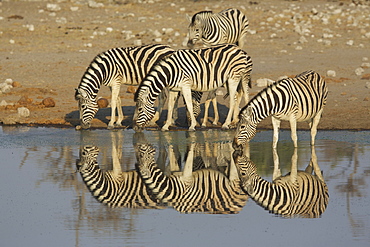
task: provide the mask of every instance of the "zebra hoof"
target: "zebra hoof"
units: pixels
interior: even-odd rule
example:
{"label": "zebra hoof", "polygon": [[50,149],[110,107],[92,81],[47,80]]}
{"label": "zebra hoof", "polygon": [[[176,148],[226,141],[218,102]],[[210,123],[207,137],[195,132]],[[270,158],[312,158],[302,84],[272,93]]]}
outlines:
{"label": "zebra hoof", "polygon": [[228,125],[223,125],[222,128],[222,130],[229,130],[230,129]]}
{"label": "zebra hoof", "polygon": [[114,125],[112,126],[113,125],[108,125],[107,129],[110,130],[114,129]]}
{"label": "zebra hoof", "polygon": [[196,131],[196,129],[191,127],[187,130],[190,131]]}

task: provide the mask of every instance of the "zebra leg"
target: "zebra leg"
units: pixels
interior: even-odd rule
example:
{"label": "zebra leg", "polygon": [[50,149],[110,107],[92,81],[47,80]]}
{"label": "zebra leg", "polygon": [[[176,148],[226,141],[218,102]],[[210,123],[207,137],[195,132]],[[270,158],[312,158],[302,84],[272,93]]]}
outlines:
{"label": "zebra leg", "polygon": [[239,120],[239,117],[238,117],[240,109],[239,108],[243,93],[242,91],[238,91],[236,94],[236,103],[234,107],[233,117],[232,124],[234,126],[236,126]]}
{"label": "zebra leg", "polygon": [[214,112],[214,120],[212,124],[215,125],[217,125],[219,120],[219,114],[218,110],[217,101],[216,94],[215,96],[212,100]]}
{"label": "zebra leg", "polygon": [[311,145],[314,146],[315,144],[315,139],[317,132],[317,127],[319,123],[323,109],[321,109],[316,115],[313,119],[312,118],[310,123],[311,135]]}
{"label": "zebra leg", "polygon": [[272,147],[275,149],[276,149],[278,140],[279,134],[280,123],[281,121],[273,116],[272,117],[273,133],[273,143]]}
{"label": "zebra leg", "polygon": [[229,105],[229,109],[227,117],[223,125],[222,124],[222,129],[228,129],[230,128],[231,120],[233,114],[236,101],[235,98],[237,89],[239,82],[239,80],[231,79],[229,79],[227,83],[228,83],[229,89],[229,98],[230,96]]}
{"label": "zebra leg", "polygon": [[189,149],[184,167],[182,176],[180,177],[183,182],[187,183],[191,183],[193,179],[192,175],[193,169],[194,156],[194,152],[195,142],[193,142],[189,144]]}
{"label": "zebra leg", "polygon": [[183,86],[182,91],[182,93],[184,98],[187,109],[191,118],[191,123],[189,127],[189,131],[195,131],[195,129],[197,122],[195,117],[193,113],[192,95],[191,90],[191,89],[186,87],[185,89]]}
{"label": "zebra leg", "polygon": [[208,121],[208,114],[210,102],[211,101],[207,98],[206,102],[205,100],[204,109],[205,107],[204,111],[204,115],[202,125],[202,127],[207,127],[207,124],[206,124]]}
{"label": "zebra leg", "polygon": [[291,116],[289,122],[290,122],[291,132],[291,138],[293,141],[294,147],[296,148],[298,147],[297,142],[297,122],[295,117],[293,116]]}
{"label": "zebra leg", "polygon": [[312,167],[315,174],[323,183],[324,181],[324,179],[322,173],[318,164],[317,158],[315,150],[315,147],[313,146],[311,146],[311,155],[310,166]]}
{"label": "zebra leg", "polygon": [[118,116],[117,120],[115,124],[115,126],[119,127],[122,126],[122,122],[124,117],[122,107],[121,101],[120,97],[117,97],[117,108]]}
{"label": "zebra leg", "polygon": [[[123,140],[122,136],[122,132],[111,132],[112,150],[113,169],[112,171],[115,177],[118,177],[122,172],[120,161],[122,156],[122,152],[119,151],[122,150],[122,140]],[[118,141],[117,139],[118,136]]]}
{"label": "zebra leg", "polygon": [[279,177],[281,177],[281,173],[280,166],[279,157],[277,151],[277,149],[275,148],[273,148],[273,158],[274,166],[273,175],[273,179],[272,179],[273,181]]}
{"label": "zebra leg", "polygon": [[168,108],[167,119],[165,124],[162,128],[162,131],[168,131],[170,126],[173,124],[173,110],[176,98],[178,94],[178,92],[174,91],[169,91]]}
{"label": "zebra leg", "polygon": [[116,112],[117,104],[120,105],[120,103],[118,103],[118,99],[120,88],[120,84],[118,83],[114,83],[110,88],[112,94],[111,99],[111,118],[108,124],[108,129],[113,129],[116,121]]}
{"label": "zebra leg", "polygon": [[294,148],[294,152],[291,159],[291,168],[290,179],[292,183],[297,183],[298,170],[297,163],[298,156],[297,153],[297,148]]}

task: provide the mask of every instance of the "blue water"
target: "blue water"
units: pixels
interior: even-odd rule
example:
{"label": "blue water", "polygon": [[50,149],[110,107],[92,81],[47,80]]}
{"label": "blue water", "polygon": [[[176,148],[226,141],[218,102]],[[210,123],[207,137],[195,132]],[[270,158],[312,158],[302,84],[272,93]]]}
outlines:
{"label": "blue water", "polygon": [[[2,246],[221,246],[230,245],[253,246],[370,246],[370,132],[334,131],[318,131],[315,148],[319,164],[329,191],[329,203],[325,212],[318,218],[311,219],[297,218],[285,218],[269,213],[250,199],[238,214],[186,214],[180,213],[170,206],[160,209],[111,208],[99,202],[92,196],[76,170],[75,162],[79,157],[80,146],[90,144],[98,146],[100,150],[98,161],[102,169],[112,170],[112,140],[120,142],[121,166],[124,171],[134,169],[136,160],[133,142],[134,134],[133,130],[120,130],[116,131],[100,130],[78,132],[71,129],[13,127],[0,127],[0,193],[1,197],[0,238]],[[189,135],[186,131],[165,132],[151,131],[144,132],[145,137],[156,149],[158,154],[160,149],[175,145],[183,157],[190,142],[216,144],[220,147],[215,154],[226,156],[231,152],[230,145],[234,131],[206,130]],[[273,168],[272,143],[272,131],[260,131],[250,143],[250,157],[257,166],[258,172],[263,178],[271,181]],[[282,174],[289,173],[293,149],[289,131],[281,131],[278,149]],[[311,148],[309,144],[309,131],[298,131],[298,168],[303,170],[311,158]]]}

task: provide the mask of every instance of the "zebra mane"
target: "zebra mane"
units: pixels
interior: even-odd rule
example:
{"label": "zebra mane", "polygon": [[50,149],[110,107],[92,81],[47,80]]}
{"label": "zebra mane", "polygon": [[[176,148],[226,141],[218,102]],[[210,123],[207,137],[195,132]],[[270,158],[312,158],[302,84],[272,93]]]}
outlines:
{"label": "zebra mane", "polygon": [[213,12],[211,11],[199,11],[201,12],[196,12],[198,13],[194,14],[191,20],[191,24],[193,24],[195,21],[197,15],[202,14],[213,14]]}

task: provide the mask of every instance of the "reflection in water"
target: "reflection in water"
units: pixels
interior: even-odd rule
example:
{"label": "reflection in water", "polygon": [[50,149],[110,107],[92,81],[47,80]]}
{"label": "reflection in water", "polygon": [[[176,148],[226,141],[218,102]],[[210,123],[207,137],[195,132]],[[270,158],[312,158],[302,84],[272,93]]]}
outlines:
{"label": "reflection in water", "polygon": [[[310,162],[304,171],[298,171],[297,164],[297,148],[295,148],[292,157],[291,173],[281,177],[279,158],[276,149],[273,149],[274,163],[273,181],[269,182],[260,177],[257,173],[256,165],[244,154],[240,154],[238,150],[233,153],[235,163],[237,167],[242,185],[242,187],[255,202],[271,212],[286,217],[300,216],[306,218],[317,218],[326,210],[329,198],[328,190],[317,162],[317,159],[314,147],[311,147],[311,158]],[[315,175],[311,175],[314,170]]]}
{"label": "reflection in water", "polygon": [[117,140],[115,133],[111,132],[113,136],[112,139],[112,147],[113,169],[106,171],[102,170],[98,165],[97,158],[99,151],[98,147],[89,145],[83,147],[80,151],[80,159],[77,159],[76,163],[77,169],[80,172],[81,176],[87,187],[95,198],[100,202],[112,207],[145,208],[164,208],[157,204],[154,198],[149,193],[140,176],[135,170],[123,172],[121,168],[120,160],[121,152],[117,151],[123,149],[121,144],[123,140],[122,136],[120,136],[120,140]]}
{"label": "reflection in water", "polygon": [[[191,140],[188,145],[186,161],[182,172],[166,176],[155,161],[155,150],[152,145],[143,140],[143,136],[138,136],[142,133],[137,133],[136,138],[140,139],[135,146],[138,162],[137,167],[145,183],[155,195],[161,203],[165,203],[181,213],[186,213],[199,212],[217,214],[230,214],[237,213],[245,206],[248,196],[240,189],[240,183],[235,166],[231,162],[228,170],[229,174],[228,178],[223,172],[210,167],[210,165],[206,160],[202,159],[202,151],[207,153],[206,149],[196,148],[197,144]],[[194,132],[190,132],[190,139],[194,138]],[[225,143],[224,146],[230,147],[232,143]],[[194,168],[202,168],[197,170]],[[221,145],[220,147],[226,148]]]}
{"label": "reflection in water", "polygon": [[[0,206],[4,213],[0,216],[3,227],[0,238],[10,246],[22,246],[30,240],[39,245],[56,241],[67,246],[148,246],[163,243],[163,232],[167,232],[165,239],[185,243],[189,236],[196,236],[207,226],[221,224],[225,227],[233,229],[233,234],[227,239],[215,228],[204,234],[204,239],[215,239],[216,242],[236,244],[244,243],[246,227],[253,238],[248,240],[251,244],[263,246],[287,238],[295,245],[302,244],[309,247],[311,241],[308,236],[316,236],[319,241],[325,239],[329,243],[367,246],[370,239],[368,207],[369,203],[370,165],[370,132],[322,131],[316,150],[319,165],[324,172],[330,195],[330,202],[321,219],[307,222],[303,219],[295,219],[288,222],[278,220],[272,215],[253,203],[246,206],[237,216],[206,216],[197,214],[185,217],[167,206],[174,206],[169,203],[160,205],[165,206],[165,210],[152,210],[123,207],[112,208],[94,198],[76,170],[76,161],[79,157],[80,145],[96,145],[100,150],[97,160],[102,171],[113,171],[112,142],[116,148],[117,156],[121,163],[122,171],[128,172],[135,169],[136,156],[132,142],[134,130],[119,130],[112,132],[101,130],[76,132],[69,129],[39,128],[17,129],[0,126],[1,180],[1,192],[4,199]],[[233,131],[208,130],[195,132],[196,140],[189,137],[185,131],[174,131],[168,132],[152,131],[144,132],[146,138],[156,149],[157,165],[168,177],[174,175],[179,176],[184,169],[187,154],[192,146],[188,143],[194,142],[193,170],[208,168],[216,170],[229,175],[231,151],[228,145],[233,135]],[[260,133],[264,137],[251,143],[251,158],[257,166],[258,175],[270,181],[273,171],[274,157],[270,141],[271,131]],[[289,141],[289,131],[286,131],[286,144],[280,145],[278,151],[281,173],[285,174],[290,169],[293,151]],[[311,158],[308,132],[306,141],[299,142],[297,167],[304,170]],[[272,237],[261,243],[255,240],[266,238],[267,234]],[[172,161],[175,156],[174,167],[170,168]],[[163,154],[163,162],[157,159]],[[160,203],[155,196],[154,203]],[[17,237],[21,231],[22,237]]]}

